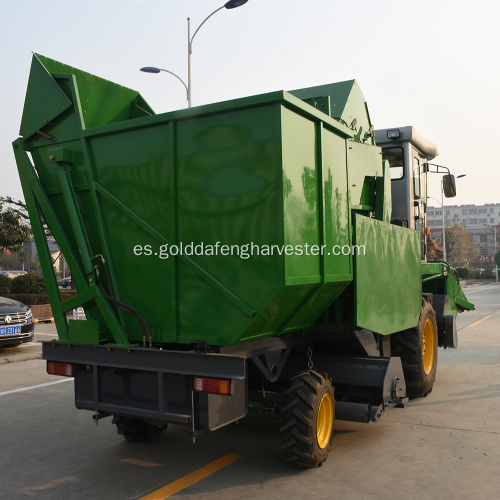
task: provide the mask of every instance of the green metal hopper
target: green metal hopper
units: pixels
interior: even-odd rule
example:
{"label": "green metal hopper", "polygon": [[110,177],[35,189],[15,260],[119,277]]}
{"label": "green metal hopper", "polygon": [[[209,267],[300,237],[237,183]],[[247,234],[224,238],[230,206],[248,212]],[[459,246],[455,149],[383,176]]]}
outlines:
{"label": "green metal hopper", "polygon": [[[348,305],[357,325],[386,335],[415,325],[420,311],[421,293],[419,238],[414,232],[390,225],[390,180],[378,148],[374,146],[365,102],[355,81],[292,93],[278,92],[157,115],[137,92],[39,55],[34,55],[21,127],[22,138],[13,143],[60,340],[96,344],[107,339],[121,346],[139,342],[149,335],[154,344],[191,343],[201,339],[211,345],[229,345],[298,330],[307,330],[351,283]],[[45,242],[43,222],[49,226],[69,265],[79,296],[62,303]],[[67,323],[65,313],[82,304],[88,321]],[[355,243],[369,245],[371,254],[365,260],[346,251]],[[391,286],[387,291],[392,302],[379,299],[381,286]],[[395,278],[389,273],[395,266],[402,269]],[[315,95],[327,95],[319,105]],[[359,124],[347,123],[356,114]]]}

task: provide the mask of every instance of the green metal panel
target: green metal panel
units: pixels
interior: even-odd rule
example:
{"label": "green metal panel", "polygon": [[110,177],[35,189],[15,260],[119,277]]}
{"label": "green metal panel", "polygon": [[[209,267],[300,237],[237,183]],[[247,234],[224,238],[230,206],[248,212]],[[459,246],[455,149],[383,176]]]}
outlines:
{"label": "green metal panel", "polygon": [[68,323],[69,336],[68,340],[72,343],[97,345],[99,342],[99,324],[97,321],[89,319],[85,321],[77,320],[69,320]]}
{"label": "green metal panel", "polygon": [[365,254],[354,258],[355,310],[355,321],[357,326],[385,335],[416,326],[420,312],[422,296],[421,283],[420,238],[418,232],[356,214],[354,218],[355,234],[355,244],[365,246]]}
{"label": "green metal panel", "polygon": [[[347,178],[346,145],[345,137],[340,136],[323,124],[319,124],[316,128],[316,160],[318,164],[319,203],[318,210],[318,215],[320,219],[319,232],[319,244],[325,249],[319,258],[320,265],[321,281],[308,297],[303,305],[296,313],[293,319],[308,328],[308,317],[319,317],[325,310],[346,288],[353,280],[352,257],[350,252],[345,252],[346,248],[350,249],[352,239],[350,219],[350,213]],[[284,331],[293,331],[292,327],[285,325]]]}
{"label": "green metal panel", "polygon": [[429,261],[427,262],[422,262],[422,274],[423,276],[440,275],[442,274],[443,270],[444,263],[440,261]]}
{"label": "green metal panel", "polygon": [[466,310],[474,310],[474,305],[468,302],[460,285],[458,274],[456,270],[451,268],[449,264],[443,261],[433,261],[429,262],[422,262],[422,275],[423,281],[422,288],[425,293],[442,294],[447,295],[446,308],[445,314],[455,315],[459,312]]}
{"label": "green metal panel", "polygon": [[350,204],[352,209],[375,211],[374,195],[375,177],[383,178],[384,173],[382,161],[381,150],[370,145],[353,142],[349,142],[347,149],[347,159],[349,180]]}
{"label": "green metal panel", "polygon": [[36,54],[32,60],[29,83],[26,95],[24,110],[21,123],[20,134],[26,138],[34,134],[38,129],[42,129],[45,125],[73,105],[60,87],[53,84],[53,80],[50,74],[40,61]]}
{"label": "green metal panel", "polygon": [[[282,112],[282,128],[283,180],[285,244],[290,247],[290,255],[285,255],[285,281],[286,285],[295,284],[306,284],[319,283],[321,279],[321,255],[309,250],[321,246],[319,210],[319,196],[318,173],[316,154],[317,148],[317,139],[315,123],[283,107]],[[299,248],[299,252],[291,252],[292,248]]]}
{"label": "green metal panel", "polygon": [[[176,156],[177,180],[176,241],[196,244],[237,246],[252,251],[250,245],[257,247],[281,243],[282,237],[279,229],[277,208],[281,195],[279,167],[280,163],[279,132],[279,108],[272,104],[242,109],[230,110],[178,122]],[[220,339],[216,343],[229,344],[239,340],[240,336],[249,339],[274,333],[283,317],[289,314],[288,306],[277,296],[283,287],[279,258],[275,255],[256,255],[243,259],[234,252],[226,256],[200,255],[193,257],[197,264],[213,277],[215,282],[210,283],[177,259],[179,319],[178,340],[182,342],[196,340],[196,336]],[[225,287],[252,310],[247,311],[221,294],[217,283]],[[269,314],[268,308],[271,303],[274,314]]]}
{"label": "green metal panel", "polygon": [[[325,112],[349,128],[355,119],[357,121],[352,130],[355,130],[355,141],[364,140],[364,134],[369,132],[371,125],[370,119],[363,95],[355,79],[347,81],[313,87],[291,91],[290,93],[308,102],[312,105]],[[374,144],[372,137],[370,135],[370,144]]]}
{"label": "green metal panel", "polygon": [[383,161],[383,177],[377,176],[375,187],[376,193],[375,216],[377,219],[390,224],[391,219],[392,209],[391,181],[390,174],[390,167],[388,161]]}
{"label": "green metal panel", "polygon": [[138,92],[117,84],[40,55],[35,54],[33,59],[37,58],[41,62],[48,72],[57,78],[61,76],[71,75],[75,79],[76,98],[73,102],[79,112],[83,128],[89,128],[104,125],[142,116],[147,116],[155,114]]}
{"label": "green metal panel", "polygon": [[[89,225],[88,235],[93,236],[91,245],[95,252],[108,255],[107,261],[115,277],[114,289],[119,295],[121,301],[131,304],[145,317],[155,317],[161,309],[167,324],[171,316],[170,305],[172,301],[168,280],[163,273],[172,264],[155,256],[136,256],[133,249],[137,245],[150,246],[152,253],[157,253],[161,243],[155,234],[169,236],[170,201],[169,196],[169,170],[168,123],[152,128],[129,130],[88,139],[89,158],[94,168],[95,183],[102,215],[102,223],[108,246],[106,253],[103,244],[103,238],[98,239],[97,225]],[[137,319],[125,313],[122,320],[131,340],[139,341],[143,334],[137,327]],[[157,321],[149,321],[154,338],[161,342],[174,341],[175,337],[166,335],[162,324]],[[92,215],[88,220],[94,222],[96,217],[91,211],[91,199],[81,197],[85,211]]]}
{"label": "green metal panel", "polygon": [[341,249],[351,245],[352,240],[350,218],[349,195],[346,156],[346,140],[328,130],[323,128],[321,138],[323,194],[323,208],[322,212],[324,241],[327,251],[324,256],[324,274],[326,282],[342,282],[349,283],[352,279],[352,255],[343,253]]}

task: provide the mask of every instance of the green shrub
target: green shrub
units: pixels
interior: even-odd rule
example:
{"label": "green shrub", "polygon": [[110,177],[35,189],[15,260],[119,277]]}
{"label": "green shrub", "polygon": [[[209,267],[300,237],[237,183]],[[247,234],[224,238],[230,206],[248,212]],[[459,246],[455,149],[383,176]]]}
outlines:
{"label": "green shrub", "polygon": [[11,291],[12,280],[4,275],[0,275],[0,295],[8,295]]}
{"label": "green shrub", "polygon": [[46,287],[42,275],[31,273],[26,274],[18,276],[12,280],[11,293],[14,294],[35,294],[46,293]]}
{"label": "green shrub", "polygon": [[465,279],[465,280],[469,278],[470,274],[469,270],[466,268],[456,268],[457,272],[460,278],[461,279]]}
{"label": "green shrub", "polygon": [[6,276],[2,274],[0,274],[0,295],[7,295],[9,294],[12,287],[12,280]]}
{"label": "green shrub", "polygon": [[26,305],[35,305],[48,304],[49,300],[46,293],[38,294],[18,293],[20,294],[8,294],[8,298],[18,301]]}
{"label": "green shrub", "polygon": [[[26,293],[22,294],[10,294],[4,295],[11,299],[16,300],[24,304],[29,305],[43,305],[49,303],[48,295],[46,293],[34,294],[29,294]],[[61,297],[62,301],[68,300],[77,294],[74,292],[61,292]]]}

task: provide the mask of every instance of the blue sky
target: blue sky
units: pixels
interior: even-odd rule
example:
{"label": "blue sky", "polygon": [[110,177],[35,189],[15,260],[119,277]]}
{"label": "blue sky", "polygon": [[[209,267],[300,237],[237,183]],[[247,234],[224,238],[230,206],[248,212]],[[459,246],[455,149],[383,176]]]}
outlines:
{"label": "blue sky", "polygon": [[[192,57],[193,106],[282,89],[288,90],[352,79],[357,79],[368,104],[372,121],[377,128],[413,125],[428,139],[438,144],[440,153],[436,162],[448,166],[456,175],[467,174],[457,184],[458,195],[452,204],[500,202],[500,161],[495,147],[498,142],[496,125],[500,118],[500,74],[498,24],[500,17],[500,2],[493,0],[376,1],[292,0],[251,0],[239,9],[220,11],[205,24],[195,38]],[[18,135],[32,52],[36,52],[137,90],[158,113],[186,107],[185,91],[180,82],[168,74],[151,75],[139,72],[140,67],[149,65],[166,68],[187,79],[187,16],[191,18],[193,31],[207,15],[224,3],[216,0],[109,0],[78,2],[66,0],[18,0],[0,5],[2,59],[0,141],[0,196],[23,198],[11,145]],[[439,176],[431,178],[430,196],[440,199]]]}

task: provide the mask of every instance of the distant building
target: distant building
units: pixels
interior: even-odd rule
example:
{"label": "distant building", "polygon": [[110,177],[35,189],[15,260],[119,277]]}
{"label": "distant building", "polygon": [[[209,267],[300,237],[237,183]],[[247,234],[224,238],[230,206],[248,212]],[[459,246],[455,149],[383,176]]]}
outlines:
{"label": "distant building", "polygon": [[[474,242],[479,244],[481,252],[481,260],[486,264],[484,268],[490,268],[494,267],[494,256],[496,251],[500,249],[500,203],[477,205],[444,205],[444,211],[445,221],[455,221],[463,224],[473,238]],[[427,210],[427,224],[430,229],[432,237],[435,241],[442,244],[442,233],[443,215],[442,208],[429,206]]]}
{"label": "distant building", "polygon": [[[63,266],[66,264],[66,274],[69,275],[69,272],[67,268],[67,265],[62,257],[59,247],[53,238],[49,238],[47,241],[49,250],[53,263],[54,271],[62,275],[63,271]],[[24,244],[24,249],[27,253],[27,257],[31,260],[38,260],[38,254],[36,246],[33,240],[32,241]]]}

